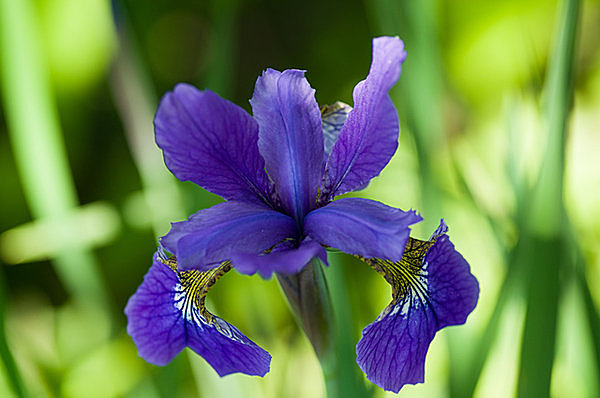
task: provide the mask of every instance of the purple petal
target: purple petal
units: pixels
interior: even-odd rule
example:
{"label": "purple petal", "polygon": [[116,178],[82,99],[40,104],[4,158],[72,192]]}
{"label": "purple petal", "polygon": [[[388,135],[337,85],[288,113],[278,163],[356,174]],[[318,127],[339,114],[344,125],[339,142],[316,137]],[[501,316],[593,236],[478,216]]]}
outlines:
{"label": "purple petal", "polygon": [[315,206],[318,187],[322,177],[323,139],[320,112],[314,96],[314,91],[305,78],[303,71],[286,69],[283,73],[268,68],[258,79],[251,102],[254,116],[259,125],[259,150],[264,159],[267,172],[274,182],[283,208],[298,221],[302,220],[303,216]]}
{"label": "purple petal", "polygon": [[163,150],[166,165],[176,177],[183,181],[189,180],[228,200],[263,201],[269,204],[268,187],[268,178],[264,169],[264,161],[258,152],[258,126],[255,120],[240,107],[220,97],[209,90],[201,91],[188,84],[178,84],[173,91],[166,93],[159,105],[154,122],[157,144]]}
{"label": "purple petal", "polygon": [[446,326],[464,324],[469,313],[476,307],[479,295],[479,288],[477,280],[470,272],[469,265],[460,253],[456,251],[448,236],[444,234],[437,239],[425,258],[424,268],[428,274],[428,282],[431,301],[438,323],[438,330]]}
{"label": "purple petal", "polygon": [[167,265],[159,261],[155,254],[153,264],[137,291],[130,299],[125,310],[128,320],[127,330],[138,348],[139,355],[147,361],[157,365],[166,365],[187,346],[200,355],[222,376],[236,372],[264,376],[269,370],[271,356],[245,336],[235,327],[214,315],[209,322],[196,305],[195,295],[198,291],[182,290],[182,285],[177,273]]}
{"label": "purple petal", "polygon": [[399,303],[387,314],[379,318],[363,330],[361,339],[358,343],[356,348],[358,365],[370,381],[386,390],[398,393],[403,384],[415,384],[424,381],[424,368],[425,358],[429,345],[437,331],[435,317],[428,307],[415,296],[410,296],[407,300]]}
{"label": "purple petal", "polygon": [[379,174],[391,158],[397,147],[399,128],[397,113],[393,103],[389,97],[388,92],[398,79],[401,71],[401,65],[406,56],[403,43],[398,37],[381,37],[373,40],[373,59],[367,79],[356,85],[353,93],[354,105],[329,157],[322,185],[322,195],[323,201],[331,200],[336,196],[363,186],[372,178]]}
{"label": "purple petal", "polygon": [[419,222],[422,218],[413,211],[407,212],[387,206],[375,201],[358,198],[343,198],[330,203],[309,213],[305,219],[304,232],[315,240],[325,245],[339,249],[347,253],[364,257],[375,257],[398,261],[402,256],[409,233],[409,225]]}
{"label": "purple petal", "polygon": [[309,261],[314,257],[318,257],[325,263],[327,263],[327,254],[324,248],[318,243],[312,240],[308,240],[301,243],[300,247],[294,248],[288,248],[266,254],[248,254],[238,253],[232,257],[232,263],[237,270],[241,273],[250,275],[258,272],[263,278],[267,279],[271,277],[272,273],[293,274],[300,272]]}
{"label": "purple petal", "polygon": [[[379,262],[387,279],[395,281],[394,291],[399,295],[383,312],[378,319],[363,330],[363,336],[357,345],[357,362],[369,380],[383,388],[397,393],[403,385],[423,382],[426,352],[437,331],[446,326],[462,324],[475,307],[478,299],[479,291],[478,282],[470,272],[468,263],[454,248],[447,235],[438,236],[423,258],[413,252],[419,253],[421,248],[430,243],[410,239],[403,262],[395,265],[399,270],[394,274],[384,271],[391,264]],[[421,267],[411,268],[412,262],[417,259],[422,260]],[[447,230],[443,221],[437,231]],[[412,277],[406,277],[407,273],[411,273]]]}
{"label": "purple petal", "polygon": [[161,239],[161,244],[168,250],[177,256],[180,270],[196,269],[205,271],[222,262],[230,259],[234,253],[261,253],[287,238],[295,238],[298,234],[296,222],[290,217],[263,205],[244,202],[231,201],[222,203],[200,211],[191,216],[187,221],[173,223],[170,232]]}

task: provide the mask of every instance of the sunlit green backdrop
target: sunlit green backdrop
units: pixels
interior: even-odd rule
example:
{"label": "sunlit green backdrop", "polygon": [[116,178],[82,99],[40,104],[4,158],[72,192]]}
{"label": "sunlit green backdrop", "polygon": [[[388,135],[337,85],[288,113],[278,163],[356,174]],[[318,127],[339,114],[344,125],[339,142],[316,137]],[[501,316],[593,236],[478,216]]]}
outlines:
{"label": "sunlit green backdrop", "polygon": [[[425,384],[403,388],[400,397],[600,397],[600,46],[600,1],[349,0],[344,2],[257,0],[167,1],[119,0],[0,0],[0,182],[0,397],[324,397],[325,391],[318,363],[305,337],[301,334],[275,281],[229,273],[209,294],[209,307],[274,355],[270,373],[263,379],[234,374],[221,379],[202,359],[186,351],[163,369],[141,361],[127,333],[123,308],[149,268],[157,237],[167,232],[170,223],[221,200],[190,183],[181,183],[169,174],[154,143],[152,119],[159,97],[181,80],[210,89],[248,109],[256,77],[266,68],[304,68],[320,104],[351,100],[352,87],[368,73],[372,37],[385,34],[403,37],[408,55],[399,84],[391,91],[402,125],[399,150],[383,173],[358,195],[406,209],[416,208],[426,220],[413,230],[416,237],[427,238],[443,216],[450,227],[450,237],[469,262],[482,288],[478,305],[464,326],[442,330],[433,341],[426,363]],[[334,253],[327,273],[336,311],[345,397],[383,397],[387,394],[365,381],[355,362],[354,348],[362,328],[372,321],[390,300],[390,289],[379,275],[351,258]]]}

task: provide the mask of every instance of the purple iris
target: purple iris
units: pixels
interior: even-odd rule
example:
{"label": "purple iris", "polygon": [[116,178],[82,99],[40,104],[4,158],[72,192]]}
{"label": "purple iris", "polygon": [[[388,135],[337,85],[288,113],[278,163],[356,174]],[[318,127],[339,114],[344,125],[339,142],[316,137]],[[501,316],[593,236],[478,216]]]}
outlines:
{"label": "purple iris", "polygon": [[[144,281],[127,304],[128,330],[144,359],[158,365],[165,365],[187,346],[205,358],[221,376],[236,372],[262,376],[268,372],[271,356],[234,327],[206,310],[204,301],[209,288],[232,267],[244,274],[258,273],[266,279],[274,273],[289,275],[297,274],[315,257],[327,262],[326,247],[335,248],[361,258],[382,273],[395,271],[406,260],[405,247],[415,240],[409,237],[409,226],[422,219],[413,210],[406,212],[371,200],[356,198],[333,199],[337,196],[363,187],[384,168],[396,150],[399,130],[397,113],[388,93],[399,77],[406,54],[400,38],[382,37],[373,40],[373,60],[367,78],[356,85],[353,93],[354,107],[339,103],[320,109],[303,71],[268,69],[258,78],[251,103],[253,116],[209,90],[201,91],[187,84],[180,84],[162,98],[155,119],[156,142],[163,151],[166,165],[181,181],[191,181],[224,198],[225,202],[195,213],[186,221],[173,223],[170,232],[161,239],[161,246]],[[424,359],[427,348],[436,331],[445,326],[464,322],[477,300],[478,288],[466,262],[455,250],[445,234],[439,234],[420,255],[420,263],[406,273],[402,286],[409,287],[396,295],[388,311],[366,328],[357,347],[358,363],[372,381],[384,388],[397,391],[404,384],[422,381]]]}

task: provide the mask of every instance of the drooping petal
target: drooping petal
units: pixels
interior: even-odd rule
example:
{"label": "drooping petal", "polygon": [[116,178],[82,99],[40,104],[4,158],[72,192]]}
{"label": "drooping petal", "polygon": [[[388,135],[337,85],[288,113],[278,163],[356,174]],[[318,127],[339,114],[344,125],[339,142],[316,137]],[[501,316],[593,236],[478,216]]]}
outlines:
{"label": "drooping petal", "polygon": [[228,200],[261,201],[270,203],[268,181],[264,168],[264,161],[258,150],[258,125],[254,119],[240,107],[220,97],[209,90],[201,91],[188,84],[178,84],[173,91],[165,94],[160,103],[154,120],[157,145],[163,150],[166,165],[176,177],[183,181],[189,180]]}
{"label": "drooping petal", "polygon": [[287,238],[295,238],[298,233],[295,221],[290,217],[280,212],[275,211],[266,206],[247,202],[230,201],[218,204],[210,208],[201,210],[193,215],[186,221],[174,223],[168,234],[161,239],[161,244],[168,250],[177,256],[180,270],[196,269],[203,271],[210,269],[224,261],[231,259],[235,253],[261,253]]}
{"label": "drooping petal", "polygon": [[433,237],[431,241],[422,241],[410,238],[406,246],[405,253],[401,261],[396,263],[377,259],[365,259],[371,266],[383,275],[392,286],[392,302],[375,321],[363,330],[363,335],[357,346],[357,362],[369,380],[383,388],[397,393],[403,385],[424,382],[425,357],[429,346],[437,331],[446,326],[462,324],[475,307],[478,299],[479,291],[478,282],[470,272],[469,265],[456,250],[445,233],[446,228],[443,222],[435,233],[443,233]]}
{"label": "drooping petal", "polygon": [[409,236],[409,226],[423,219],[413,211],[407,212],[387,206],[379,202],[360,198],[341,198],[309,213],[305,219],[304,232],[315,240],[325,245],[339,249],[347,253],[364,257],[371,257],[386,258],[397,262],[402,257],[405,243]]}
{"label": "drooping petal", "polygon": [[232,257],[232,263],[239,272],[250,275],[258,272],[263,278],[268,279],[274,272],[288,275],[298,273],[313,257],[319,257],[323,262],[327,263],[327,254],[325,250],[319,243],[312,240],[306,240],[301,243],[299,247],[286,248],[268,253],[260,254],[254,254],[238,253]]}
{"label": "drooping petal", "polygon": [[187,346],[200,355],[222,376],[236,372],[264,376],[269,370],[271,356],[241,333],[238,329],[207,311],[204,305],[205,298],[209,289],[230,267],[230,263],[225,263],[210,271],[202,273],[198,271],[178,272],[175,258],[165,259],[156,254],[153,260],[153,264],[137,291],[130,299],[125,310],[128,320],[127,330],[138,348],[139,355],[149,362],[158,365],[165,365]]}
{"label": "drooping petal", "polygon": [[424,270],[428,273],[429,290],[432,304],[438,323],[438,327],[442,328],[447,326],[463,324],[476,305],[479,297],[479,286],[476,278],[471,274],[469,265],[459,252],[455,248],[448,236],[445,234],[438,237],[425,258]]}
{"label": "drooping petal", "polygon": [[390,312],[365,328],[362,333],[362,337],[356,348],[358,365],[370,381],[386,390],[398,393],[403,385],[420,383],[424,381],[424,371],[425,359],[428,348],[437,330],[434,317],[416,297],[410,296],[406,301],[402,301]]}
{"label": "drooping petal", "polygon": [[284,210],[300,222],[305,214],[315,206],[318,187],[322,177],[323,139],[320,112],[314,96],[314,91],[304,76],[304,72],[297,70],[287,70],[283,72],[268,69],[258,78],[251,103],[254,117],[259,125],[259,150],[265,161],[266,170],[274,182]]}
{"label": "drooping petal", "polygon": [[367,78],[356,86],[353,93],[354,106],[347,119],[332,150],[327,163],[322,185],[321,201],[324,203],[339,195],[365,185],[370,179],[378,175],[389,161],[397,148],[399,129],[399,124],[396,110],[389,96],[388,92],[398,79],[401,71],[401,65],[406,56],[403,43],[398,37],[381,37],[373,40],[373,60]]}

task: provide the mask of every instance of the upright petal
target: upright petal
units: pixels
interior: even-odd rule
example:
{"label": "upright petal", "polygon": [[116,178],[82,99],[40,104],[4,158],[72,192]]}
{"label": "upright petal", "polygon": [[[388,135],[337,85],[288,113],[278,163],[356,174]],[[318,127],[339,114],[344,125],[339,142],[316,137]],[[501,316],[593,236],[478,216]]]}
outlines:
{"label": "upright petal", "polygon": [[236,372],[264,376],[269,370],[271,356],[241,333],[238,329],[208,312],[204,305],[206,295],[211,286],[226,272],[230,269],[230,263],[225,263],[214,269],[203,273],[198,271],[178,272],[175,258],[165,259],[156,254],[152,266],[137,291],[130,299],[125,310],[128,320],[127,330],[137,346],[139,355],[149,362],[158,365],[166,365],[182,350],[187,346],[200,355],[222,376]]}
{"label": "upright petal", "polygon": [[323,138],[320,112],[314,96],[314,91],[305,78],[303,71],[286,69],[283,73],[268,68],[258,79],[251,102],[254,116],[259,125],[259,150],[264,159],[267,172],[274,182],[284,210],[301,224],[304,214],[315,207],[318,188],[322,176]]}
{"label": "upright petal", "polygon": [[315,240],[325,245],[339,249],[347,253],[364,257],[371,257],[386,258],[396,262],[402,257],[405,243],[409,235],[409,226],[423,219],[413,211],[407,212],[387,206],[379,202],[360,198],[343,198],[330,203],[309,213],[305,219],[304,232]]}
{"label": "upright petal", "polygon": [[367,78],[356,86],[353,94],[354,106],[343,127],[328,159],[322,185],[321,201],[326,202],[343,193],[351,191],[363,186],[372,178],[379,174],[391,158],[397,147],[399,128],[397,113],[388,93],[400,76],[401,65],[406,56],[403,43],[398,37],[381,37],[373,40],[373,60]]}
{"label": "upright petal", "polygon": [[157,144],[163,150],[166,165],[176,177],[183,181],[189,180],[228,200],[262,201],[270,204],[268,192],[268,178],[264,169],[264,161],[258,152],[258,126],[255,120],[241,108],[208,90],[201,91],[188,84],[178,84],[172,92],[166,93],[159,105],[154,122]]}
{"label": "upright petal", "polygon": [[378,259],[364,259],[392,285],[392,301],[377,319],[363,330],[363,336],[357,345],[357,362],[369,380],[383,388],[397,393],[403,385],[424,382],[424,369],[427,350],[437,331],[444,327],[464,323],[468,315],[476,307],[479,291],[477,280],[470,272],[469,265],[456,250],[445,233],[446,227],[443,222],[437,231],[443,234],[434,236],[431,241],[422,241],[410,238],[407,244],[402,260],[396,263]]}
{"label": "upright petal", "polygon": [[285,239],[297,237],[298,232],[296,223],[292,218],[284,214],[273,210],[267,206],[245,202],[230,201],[219,204],[207,209],[201,210],[193,215],[186,221],[174,223],[168,234],[161,239],[161,244],[168,250],[177,256],[180,270],[197,269],[201,271],[206,271],[226,260],[230,260],[235,253],[261,253]]}
{"label": "upright petal", "polygon": [[298,247],[287,247],[267,253],[257,254],[251,254],[239,253],[233,256],[231,261],[235,268],[241,273],[250,275],[258,272],[262,277],[266,279],[271,277],[272,273],[280,273],[286,275],[290,275],[300,272],[304,267],[312,258],[317,257],[321,259],[324,263],[327,263],[327,254],[324,248],[318,242],[308,239],[301,243]]}

